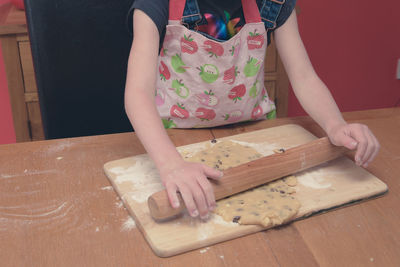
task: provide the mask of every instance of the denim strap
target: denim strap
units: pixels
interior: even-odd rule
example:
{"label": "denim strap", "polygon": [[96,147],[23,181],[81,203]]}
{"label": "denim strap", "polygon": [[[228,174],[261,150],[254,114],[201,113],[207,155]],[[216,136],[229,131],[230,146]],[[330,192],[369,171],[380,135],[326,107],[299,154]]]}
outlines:
{"label": "denim strap", "polygon": [[274,29],[276,26],[276,22],[283,4],[285,3],[285,0],[263,0],[262,7],[261,5],[260,13],[262,20],[264,23],[266,28],[269,29]]}
{"label": "denim strap", "polygon": [[197,0],[186,0],[186,2],[183,14],[182,19],[183,24],[192,24],[196,23],[200,21],[202,17],[200,13],[200,10],[198,5]]}

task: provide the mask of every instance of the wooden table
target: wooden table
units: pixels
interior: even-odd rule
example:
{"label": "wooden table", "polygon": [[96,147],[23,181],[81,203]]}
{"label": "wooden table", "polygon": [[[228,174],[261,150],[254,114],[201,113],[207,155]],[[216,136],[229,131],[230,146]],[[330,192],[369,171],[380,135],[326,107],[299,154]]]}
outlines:
{"label": "wooden table", "polygon": [[[109,161],[145,152],[136,136],[132,133],[43,141],[0,146],[0,266],[290,266],[400,266],[400,108],[344,113],[347,121],[366,123],[380,140],[382,146],[379,156],[367,169],[389,185],[389,193],[383,197],[302,220],[283,227],[266,231],[218,244],[203,250],[197,250],[169,258],[159,258],[155,256],[137,228],[123,227],[129,217],[104,174],[102,168],[103,164]],[[308,117],[298,117],[243,124],[233,127],[193,130],[170,130],[169,134],[177,146],[219,137],[295,122],[320,137],[324,132]]]}

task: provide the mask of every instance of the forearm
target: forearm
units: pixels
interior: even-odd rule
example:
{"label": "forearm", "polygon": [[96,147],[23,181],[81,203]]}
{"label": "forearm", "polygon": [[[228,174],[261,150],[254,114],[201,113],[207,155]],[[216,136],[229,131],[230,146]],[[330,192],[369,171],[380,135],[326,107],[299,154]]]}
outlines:
{"label": "forearm", "polygon": [[163,168],[167,164],[181,160],[181,157],[166,132],[156,109],[154,102],[154,97],[152,97],[146,92],[142,90],[126,90],[125,100],[126,112],[135,131],[150,157],[152,158],[158,168]]}
{"label": "forearm", "polygon": [[351,150],[356,149],[355,159],[358,165],[368,166],[368,163],[374,159],[379,150],[379,143],[367,126],[360,124],[346,124],[331,94],[326,86],[320,79],[314,70],[311,63],[299,34],[296,17],[296,13],[294,10],[291,15],[283,26],[277,29],[274,33],[276,45],[295,93],[298,99],[305,110],[325,131],[333,144],[340,146],[344,146]]}
{"label": "forearm", "polygon": [[294,92],[297,98],[306,112],[328,133],[331,129],[337,126],[337,125],[345,123],[345,122],[330,92],[327,87],[315,73],[311,73],[308,77],[305,77],[299,80],[292,84]]}
{"label": "forearm", "polygon": [[182,160],[174,145],[169,138],[164,128],[155,105],[154,95],[155,91],[157,72],[157,65],[159,34],[153,22],[140,10],[135,10],[134,17],[134,38],[128,62],[127,77],[125,89],[125,110],[136,133],[146,150],[157,166],[159,170],[165,165]]}
{"label": "forearm", "polygon": [[274,36],[281,59],[284,65],[295,93],[302,106],[309,115],[328,133],[333,127],[344,123],[342,116],[331,94],[326,86],[320,79],[313,68],[300,36],[297,24],[296,13],[294,10],[286,23],[275,31]]}

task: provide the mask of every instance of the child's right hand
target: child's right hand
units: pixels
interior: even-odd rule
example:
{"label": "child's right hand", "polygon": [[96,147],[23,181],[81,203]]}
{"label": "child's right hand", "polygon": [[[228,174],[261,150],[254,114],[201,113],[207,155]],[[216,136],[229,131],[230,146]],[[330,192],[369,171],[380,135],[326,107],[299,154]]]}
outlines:
{"label": "child's right hand", "polygon": [[223,173],[203,164],[188,162],[183,160],[172,165],[165,164],[160,170],[161,179],[167,191],[170,203],[173,208],[179,208],[179,202],[177,194],[179,191],[189,213],[193,217],[197,217],[199,214],[202,219],[206,219],[208,216],[208,212],[213,210],[216,206],[215,198],[212,186],[206,177],[216,180],[221,177],[222,177]]}

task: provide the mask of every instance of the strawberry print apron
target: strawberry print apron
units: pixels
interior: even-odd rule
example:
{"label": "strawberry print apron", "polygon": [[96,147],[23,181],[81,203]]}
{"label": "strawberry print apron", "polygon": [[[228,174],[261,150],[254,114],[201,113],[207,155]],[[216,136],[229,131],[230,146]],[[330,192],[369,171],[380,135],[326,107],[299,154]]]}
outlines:
{"label": "strawberry print apron", "polygon": [[267,45],[267,33],[255,0],[242,0],[243,11],[246,23],[237,34],[228,40],[221,42],[211,39],[182,25],[181,21],[186,0],[169,0],[169,23],[166,27],[166,33],[158,60],[159,78],[156,83],[155,102],[165,128],[189,128],[210,127],[250,120],[256,120],[274,117],[275,113],[275,104],[270,100],[264,87],[264,61]]}

